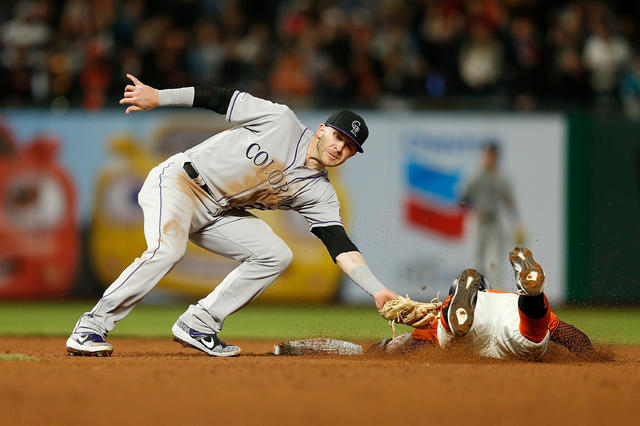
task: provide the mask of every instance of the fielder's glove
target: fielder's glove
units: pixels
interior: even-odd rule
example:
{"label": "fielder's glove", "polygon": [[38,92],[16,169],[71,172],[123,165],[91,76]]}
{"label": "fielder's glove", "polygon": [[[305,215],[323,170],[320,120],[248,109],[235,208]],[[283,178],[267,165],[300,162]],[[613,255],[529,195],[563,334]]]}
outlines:
{"label": "fielder's glove", "polygon": [[400,296],[399,298],[387,301],[379,311],[380,315],[390,322],[395,331],[394,323],[400,323],[417,328],[425,329],[432,325],[436,319],[442,303],[437,301],[427,302],[419,302],[411,300],[408,296],[404,297]]}

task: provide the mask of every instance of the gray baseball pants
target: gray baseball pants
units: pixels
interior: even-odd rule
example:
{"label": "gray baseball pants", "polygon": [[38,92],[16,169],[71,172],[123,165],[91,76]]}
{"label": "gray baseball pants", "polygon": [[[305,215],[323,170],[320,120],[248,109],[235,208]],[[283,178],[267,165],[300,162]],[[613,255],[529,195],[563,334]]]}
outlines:
{"label": "gray baseball pants", "polygon": [[190,327],[201,332],[220,332],[226,317],[257,298],[288,266],[292,259],[292,252],[264,221],[243,210],[234,210],[218,213],[220,209],[186,174],[182,165],[189,159],[183,154],[177,154],[151,170],[138,196],[138,200],[144,214],[144,232],[148,248],[140,257],[135,259],[106,290],[94,308],[80,317],[74,329],[75,333],[95,333],[105,336],[115,327],[115,323],[127,316],[142,299],[184,256],[188,240],[210,251],[242,262],[238,267],[228,274],[209,295],[189,307],[179,318]]}
{"label": "gray baseball pants", "polygon": [[[494,288],[500,289],[503,275],[502,272],[504,266],[506,235],[499,220],[493,220],[484,222],[480,220],[477,224],[477,235],[476,256],[477,266]],[[509,280],[510,286],[513,283]],[[508,290],[508,287],[502,290]]]}

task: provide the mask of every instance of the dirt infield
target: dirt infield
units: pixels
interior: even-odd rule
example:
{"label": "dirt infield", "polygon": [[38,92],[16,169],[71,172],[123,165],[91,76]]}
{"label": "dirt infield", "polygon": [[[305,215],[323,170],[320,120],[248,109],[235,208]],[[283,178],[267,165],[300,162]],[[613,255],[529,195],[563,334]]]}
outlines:
{"label": "dirt infield", "polygon": [[639,424],[638,396],[640,392],[640,347],[602,347],[616,360],[609,362],[588,362],[576,360],[562,348],[552,347],[541,362],[485,360],[435,349],[426,349],[417,354],[390,357],[367,355],[351,357],[327,356],[279,357],[271,355],[274,341],[233,341],[243,347],[244,355],[236,358],[211,358],[194,350],[185,349],[169,340],[110,339],[116,350],[111,358],[67,357],[64,349],[65,338],[0,337],[0,354],[22,354],[34,357],[39,361],[0,361],[0,425],[64,424],[125,425],[159,424],[245,425],[424,425],[455,421],[472,424]]}

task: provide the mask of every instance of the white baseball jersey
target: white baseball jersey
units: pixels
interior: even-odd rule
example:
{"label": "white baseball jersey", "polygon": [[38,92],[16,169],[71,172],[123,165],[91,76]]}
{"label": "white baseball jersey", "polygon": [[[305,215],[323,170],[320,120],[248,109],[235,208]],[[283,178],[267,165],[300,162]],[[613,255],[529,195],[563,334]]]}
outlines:
{"label": "white baseball jersey", "polygon": [[542,356],[546,351],[549,341],[549,331],[541,341],[536,343],[523,336],[520,331],[520,318],[518,308],[518,294],[507,292],[493,292],[479,291],[477,297],[473,325],[467,334],[463,337],[455,337],[445,329],[442,323],[438,320],[437,337],[439,345],[446,348],[454,341],[468,343],[479,356],[504,359],[507,358],[536,358]]}
{"label": "white baseball jersey", "polygon": [[305,167],[306,152],[314,132],[305,127],[288,107],[255,97],[247,93],[235,91],[226,112],[226,119],[237,126],[215,135],[186,152],[212,193],[213,200],[221,212],[230,209],[294,209],[306,218],[311,228],[318,226],[341,225],[339,202],[335,191],[329,181],[327,169],[317,170]]}

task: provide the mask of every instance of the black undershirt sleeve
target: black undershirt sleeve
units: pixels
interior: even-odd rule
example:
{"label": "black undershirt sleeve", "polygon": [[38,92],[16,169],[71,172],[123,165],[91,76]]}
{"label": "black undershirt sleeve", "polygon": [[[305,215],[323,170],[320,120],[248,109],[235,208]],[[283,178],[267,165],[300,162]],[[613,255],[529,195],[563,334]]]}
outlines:
{"label": "black undershirt sleeve", "polygon": [[199,107],[209,109],[222,114],[226,114],[230,101],[235,90],[214,86],[211,87],[195,87],[193,107]]}
{"label": "black undershirt sleeve", "polygon": [[343,226],[337,225],[330,225],[332,226],[315,227],[311,229],[311,232],[323,242],[334,262],[336,262],[336,257],[341,253],[353,251],[360,251],[348,237]]}

